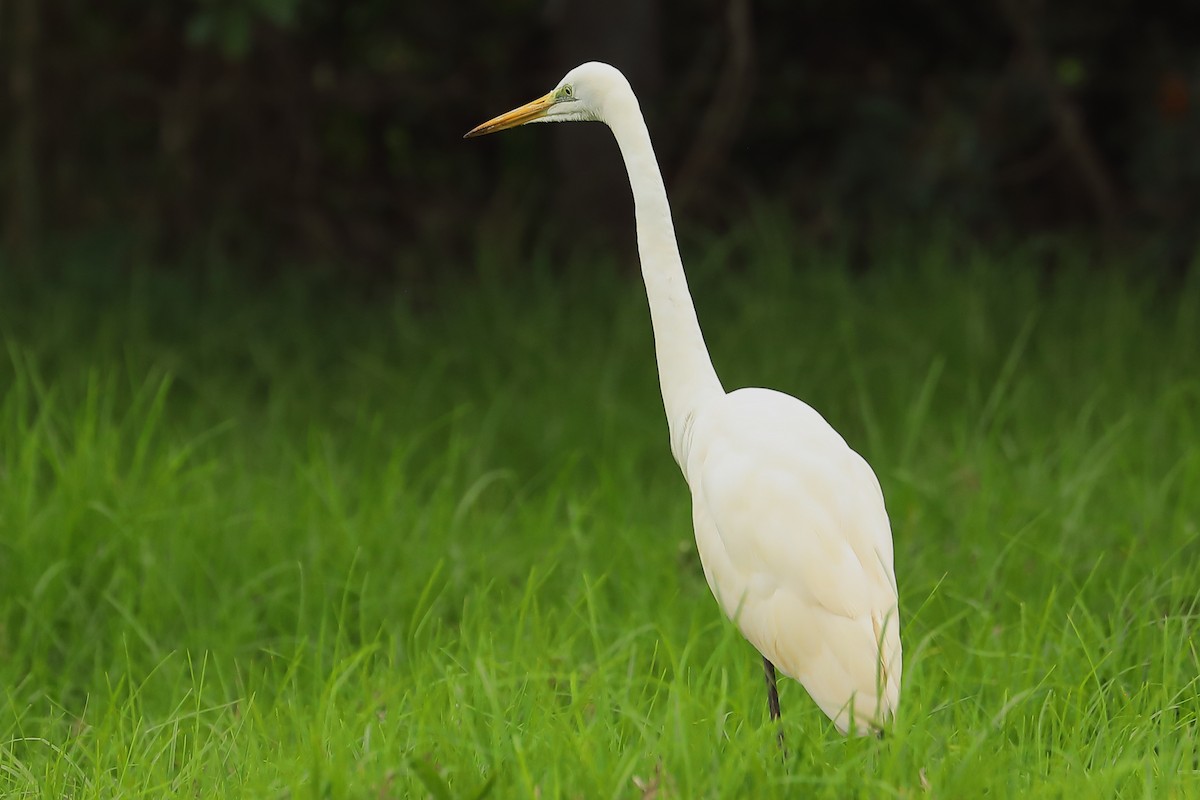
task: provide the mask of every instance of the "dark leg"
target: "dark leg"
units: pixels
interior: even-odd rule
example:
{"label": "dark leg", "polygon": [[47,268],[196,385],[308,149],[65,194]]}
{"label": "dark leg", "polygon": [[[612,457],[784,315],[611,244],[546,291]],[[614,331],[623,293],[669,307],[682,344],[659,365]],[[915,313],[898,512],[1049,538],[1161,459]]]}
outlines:
{"label": "dark leg", "polygon": [[781,714],[777,686],[776,671],[774,665],[764,655],[763,660],[763,664],[767,689],[769,714],[772,721],[781,719]]}
{"label": "dark leg", "polygon": [[[769,716],[772,721],[778,721],[782,718],[777,687],[776,670],[771,661],[764,656],[763,664],[767,690]],[[781,722],[778,731],[778,740],[781,751],[786,755],[783,730]]]}

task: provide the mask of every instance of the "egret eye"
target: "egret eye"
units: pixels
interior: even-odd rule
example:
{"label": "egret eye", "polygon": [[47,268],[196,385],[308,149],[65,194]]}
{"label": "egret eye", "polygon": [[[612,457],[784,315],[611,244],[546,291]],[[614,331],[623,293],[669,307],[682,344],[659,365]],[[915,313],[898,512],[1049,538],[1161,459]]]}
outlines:
{"label": "egret eye", "polygon": [[571,85],[567,85],[563,87],[562,92],[563,96],[568,99],[572,99],[574,95],[573,87]]}

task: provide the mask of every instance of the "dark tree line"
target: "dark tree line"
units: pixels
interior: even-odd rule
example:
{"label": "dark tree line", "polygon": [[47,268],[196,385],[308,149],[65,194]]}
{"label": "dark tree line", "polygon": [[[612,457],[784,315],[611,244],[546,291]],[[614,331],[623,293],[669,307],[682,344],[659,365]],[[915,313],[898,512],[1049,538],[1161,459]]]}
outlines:
{"label": "dark tree line", "polygon": [[1097,3],[994,0],[972,3],[787,0],[513,0],[425,3],[385,0],[190,0],[155,4],[135,0],[5,0],[0,7],[0,48],[8,78],[0,109],[7,154],[0,169],[7,248],[31,253],[38,242],[102,230],[134,234],[167,253],[199,247],[254,261],[335,261],[368,269],[420,269],[434,257],[468,252],[480,225],[509,231],[566,230],[574,242],[629,235],[625,180],[604,131],[559,130],[464,144],[458,137],[474,123],[545,91],[571,66],[586,59],[607,59],[624,69],[641,95],[677,207],[698,223],[720,227],[759,201],[782,203],[800,226],[822,231],[944,217],[977,233],[1082,229],[1112,236],[1161,236],[1181,263],[1194,254],[1200,217],[1200,5],[1190,0]]}

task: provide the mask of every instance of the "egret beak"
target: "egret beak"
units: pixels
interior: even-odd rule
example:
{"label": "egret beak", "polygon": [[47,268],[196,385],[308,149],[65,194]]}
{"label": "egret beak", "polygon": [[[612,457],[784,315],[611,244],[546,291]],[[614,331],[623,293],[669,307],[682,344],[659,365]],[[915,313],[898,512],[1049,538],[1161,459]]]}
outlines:
{"label": "egret beak", "polygon": [[541,119],[547,114],[550,108],[556,101],[553,91],[535,100],[494,118],[474,128],[465,134],[464,138],[470,138],[488,134],[511,128]]}

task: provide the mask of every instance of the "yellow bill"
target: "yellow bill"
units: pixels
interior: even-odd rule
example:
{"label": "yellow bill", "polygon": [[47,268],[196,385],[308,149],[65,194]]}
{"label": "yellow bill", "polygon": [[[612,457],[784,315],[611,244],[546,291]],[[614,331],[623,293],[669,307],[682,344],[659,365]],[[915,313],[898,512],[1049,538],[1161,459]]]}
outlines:
{"label": "yellow bill", "polygon": [[535,100],[496,117],[474,128],[465,134],[464,138],[470,138],[484,135],[504,130],[528,123],[544,117],[555,101],[554,91]]}

